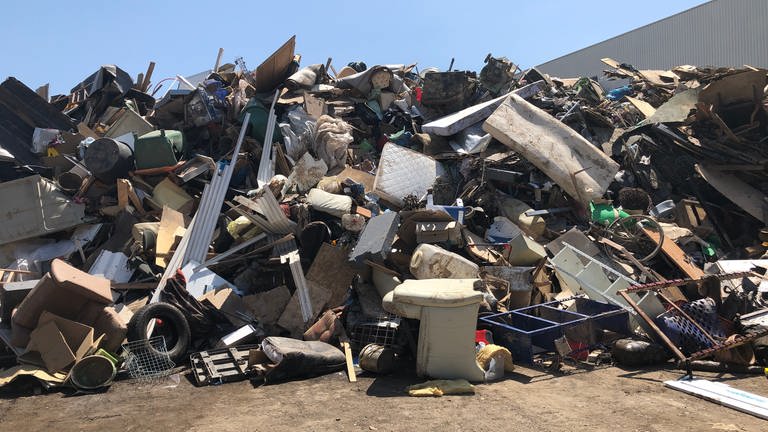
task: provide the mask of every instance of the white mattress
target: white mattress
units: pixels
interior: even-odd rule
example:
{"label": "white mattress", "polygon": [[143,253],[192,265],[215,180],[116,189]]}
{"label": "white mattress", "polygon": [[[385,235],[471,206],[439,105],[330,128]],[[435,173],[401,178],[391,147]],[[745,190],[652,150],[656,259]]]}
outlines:
{"label": "white mattress", "polygon": [[413,194],[421,199],[433,185],[436,179],[445,173],[440,163],[425,155],[393,143],[386,143],[383,149],[374,183],[373,192],[393,204],[401,206],[404,204],[403,198],[408,195]]}

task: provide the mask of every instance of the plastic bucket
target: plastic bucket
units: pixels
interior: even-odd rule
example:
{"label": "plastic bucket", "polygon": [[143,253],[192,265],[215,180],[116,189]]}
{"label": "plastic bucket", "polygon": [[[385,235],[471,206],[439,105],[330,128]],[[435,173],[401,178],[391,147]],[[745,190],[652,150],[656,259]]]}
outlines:
{"label": "plastic bucket", "polygon": [[112,360],[102,355],[92,355],[83,358],[74,365],[70,372],[70,380],[78,388],[89,390],[96,389],[110,385],[116,374],[116,367]]}

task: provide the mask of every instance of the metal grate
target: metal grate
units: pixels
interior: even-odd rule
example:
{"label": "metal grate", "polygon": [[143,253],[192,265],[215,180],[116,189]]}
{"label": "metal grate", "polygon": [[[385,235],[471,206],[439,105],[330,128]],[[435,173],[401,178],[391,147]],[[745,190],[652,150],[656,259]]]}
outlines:
{"label": "metal grate", "polygon": [[[685,353],[690,354],[705,349],[713,347],[714,343],[697,327],[686,318],[674,310],[670,310],[659,317],[659,321],[666,333]],[[724,340],[726,335],[718,319],[715,302],[710,298],[704,298],[681,305],[680,308],[689,316],[715,340]]]}
{"label": "metal grate", "polygon": [[156,336],[145,340],[133,341],[123,344],[124,356],[123,368],[128,371],[132,378],[142,381],[152,381],[169,375],[175,366],[175,364],[170,358],[167,351],[164,336]]}
{"label": "metal grate", "polygon": [[354,352],[358,352],[365,346],[369,344],[377,344],[386,347],[391,347],[396,343],[397,333],[400,323],[400,318],[396,316],[388,314],[384,314],[376,318],[367,320],[354,325],[350,332],[350,341],[351,347]]}

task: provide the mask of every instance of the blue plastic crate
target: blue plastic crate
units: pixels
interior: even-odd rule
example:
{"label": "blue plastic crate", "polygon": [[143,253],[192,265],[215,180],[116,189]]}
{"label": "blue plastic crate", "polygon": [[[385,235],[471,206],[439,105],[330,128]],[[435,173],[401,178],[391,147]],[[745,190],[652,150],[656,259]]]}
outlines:
{"label": "blue plastic crate", "polygon": [[[628,315],[627,311],[617,306],[598,302],[582,297],[544,303],[490,316],[480,317],[481,321],[488,325],[493,333],[495,342],[509,349],[513,355],[513,360],[518,363],[532,363],[534,354],[555,351],[554,340],[568,334],[570,338],[582,339],[584,335],[592,336],[603,330],[609,330],[624,334],[629,334]],[[567,300],[574,300],[569,311],[559,307]],[[585,343],[595,343],[591,339]]]}

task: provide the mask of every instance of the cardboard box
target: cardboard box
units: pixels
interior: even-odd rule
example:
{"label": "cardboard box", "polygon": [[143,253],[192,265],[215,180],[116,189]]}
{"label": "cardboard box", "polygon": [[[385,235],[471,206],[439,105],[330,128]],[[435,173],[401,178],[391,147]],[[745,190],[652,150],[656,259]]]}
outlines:
{"label": "cardboard box", "polygon": [[37,328],[30,334],[30,342],[27,348],[27,352],[22,357],[28,362],[41,364],[50,372],[54,372],[64,370],[85,356],[97,349],[101,339],[94,340],[94,331],[92,327],[60,317],[45,311],[41,316]]}

